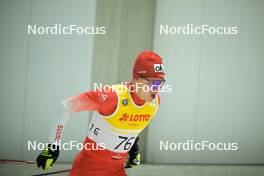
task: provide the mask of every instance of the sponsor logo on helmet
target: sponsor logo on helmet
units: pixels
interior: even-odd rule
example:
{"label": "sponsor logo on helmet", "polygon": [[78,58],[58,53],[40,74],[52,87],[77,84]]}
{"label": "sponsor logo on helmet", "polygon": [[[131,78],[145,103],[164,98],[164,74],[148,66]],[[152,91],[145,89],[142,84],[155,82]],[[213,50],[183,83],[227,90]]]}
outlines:
{"label": "sponsor logo on helmet", "polygon": [[157,72],[164,72],[164,68],[163,64],[154,64],[154,71]]}
{"label": "sponsor logo on helmet", "polygon": [[146,73],[146,70],[141,70],[143,71],[138,71],[139,74],[143,74]]}

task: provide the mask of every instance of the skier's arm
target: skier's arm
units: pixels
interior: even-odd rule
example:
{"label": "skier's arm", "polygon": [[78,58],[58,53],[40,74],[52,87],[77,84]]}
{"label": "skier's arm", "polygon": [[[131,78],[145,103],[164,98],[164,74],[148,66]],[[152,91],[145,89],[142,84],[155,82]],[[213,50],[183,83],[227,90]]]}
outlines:
{"label": "skier's arm", "polygon": [[129,157],[128,161],[126,165],[126,168],[131,168],[135,166],[138,166],[140,163],[141,158],[139,150],[139,144],[138,146],[139,137],[137,137],[136,140],[128,153],[129,153]]}
{"label": "skier's arm", "polygon": [[100,105],[96,96],[96,92],[91,91],[91,92],[84,93],[77,96],[71,97],[66,99],[62,101],[60,107],[61,111],[56,122],[56,123],[51,131],[49,139],[49,142],[58,144],[61,141],[64,129],[69,119],[72,115],[73,113],[82,111],[87,110],[98,110]]}
{"label": "skier's arm", "polygon": [[[126,168],[131,168],[135,166],[138,166],[140,164],[141,156],[139,151],[139,147],[138,140],[139,142],[139,137],[137,137],[133,145],[128,153],[129,153],[129,157],[128,161],[126,165]],[[157,93],[158,103],[159,105],[160,103],[160,97]]]}
{"label": "skier's arm", "polygon": [[63,133],[63,131],[71,115],[74,113],[82,111],[92,111],[90,110],[96,111],[104,115],[109,115],[113,113],[116,107],[117,103],[117,96],[115,92],[111,89],[107,91],[102,90],[92,91],[80,94],[81,95],[71,97],[66,99],[62,101],[61,109],[61,114],[58,119],[51,132],[50,139],[49,137],[49,142],[54,143],[59,143],[62,137]]}
{"label": "skier's arm", "polygon": [[99,91],[92,91],[81,94],[77,96],[71,97],[67,99],[62,101],[61,106],[61,113],[56,123],[51,132],[49,139],[50,143],[47,148],[43,150],[37,158],[36,162],[38,167],[42,167],[42,169],[48,169],[54,164],[57,159],[59,155],[59,149],[58,145],[62,139],[63,131],[72,113],[88,110],[94,110],[104,115],[108,115],[114,112],[115,108],[117,104],[117,96],[114,91],[110,91],[106,92],[97,90]]}

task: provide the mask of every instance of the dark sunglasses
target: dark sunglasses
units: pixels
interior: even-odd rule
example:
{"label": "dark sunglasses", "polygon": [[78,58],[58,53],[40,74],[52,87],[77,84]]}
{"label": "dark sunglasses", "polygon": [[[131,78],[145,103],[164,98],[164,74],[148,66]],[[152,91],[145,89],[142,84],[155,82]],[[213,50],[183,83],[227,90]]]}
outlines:
{"label": "dark sunglasses", "polygon": [[155,90],[156,90],[160,88],[165,84],[166,80],[164,79],[161,80],[149,79],[140,74],[136,72],[140,77],[148,81],[148,85],[154,89]]}

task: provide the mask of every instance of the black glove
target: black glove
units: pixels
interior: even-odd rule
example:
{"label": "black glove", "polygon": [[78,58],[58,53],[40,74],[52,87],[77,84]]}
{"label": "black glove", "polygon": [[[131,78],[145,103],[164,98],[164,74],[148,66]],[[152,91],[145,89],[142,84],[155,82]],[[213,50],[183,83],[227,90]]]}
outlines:
{"label": "black glove", "polygon": [[131,148],[129,152],[129,158],[128,162],[126,166],[126,168],[131,168],[135,166],[138,166],[140,163],[140,158],[139,147],[138,143],[139,139],[137,136],[136,140]]}
{"label": "black glove", "polygon": [[37,167],[41,167],[44,170],[46,170],[52,167],[52,166],[55,162],[57,159],[59,155],[59,146],[58,146],[54,144],[48,144],[48,147],[43,150],[37,158],[36,161]]}

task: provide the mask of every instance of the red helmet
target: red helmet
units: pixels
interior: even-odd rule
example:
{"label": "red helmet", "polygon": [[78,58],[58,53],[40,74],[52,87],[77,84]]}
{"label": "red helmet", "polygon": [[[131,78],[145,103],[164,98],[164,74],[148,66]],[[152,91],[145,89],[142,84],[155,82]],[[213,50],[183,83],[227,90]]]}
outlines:
{"label": "red helmet", "polygon": [[138,78],[141,74],[143,77],[150,78],[164,78],[165,76],[164,68],[162,59],[159,55],[152,51],[143,51],[138,55],[134,64],[133,71],[133,78]]}

